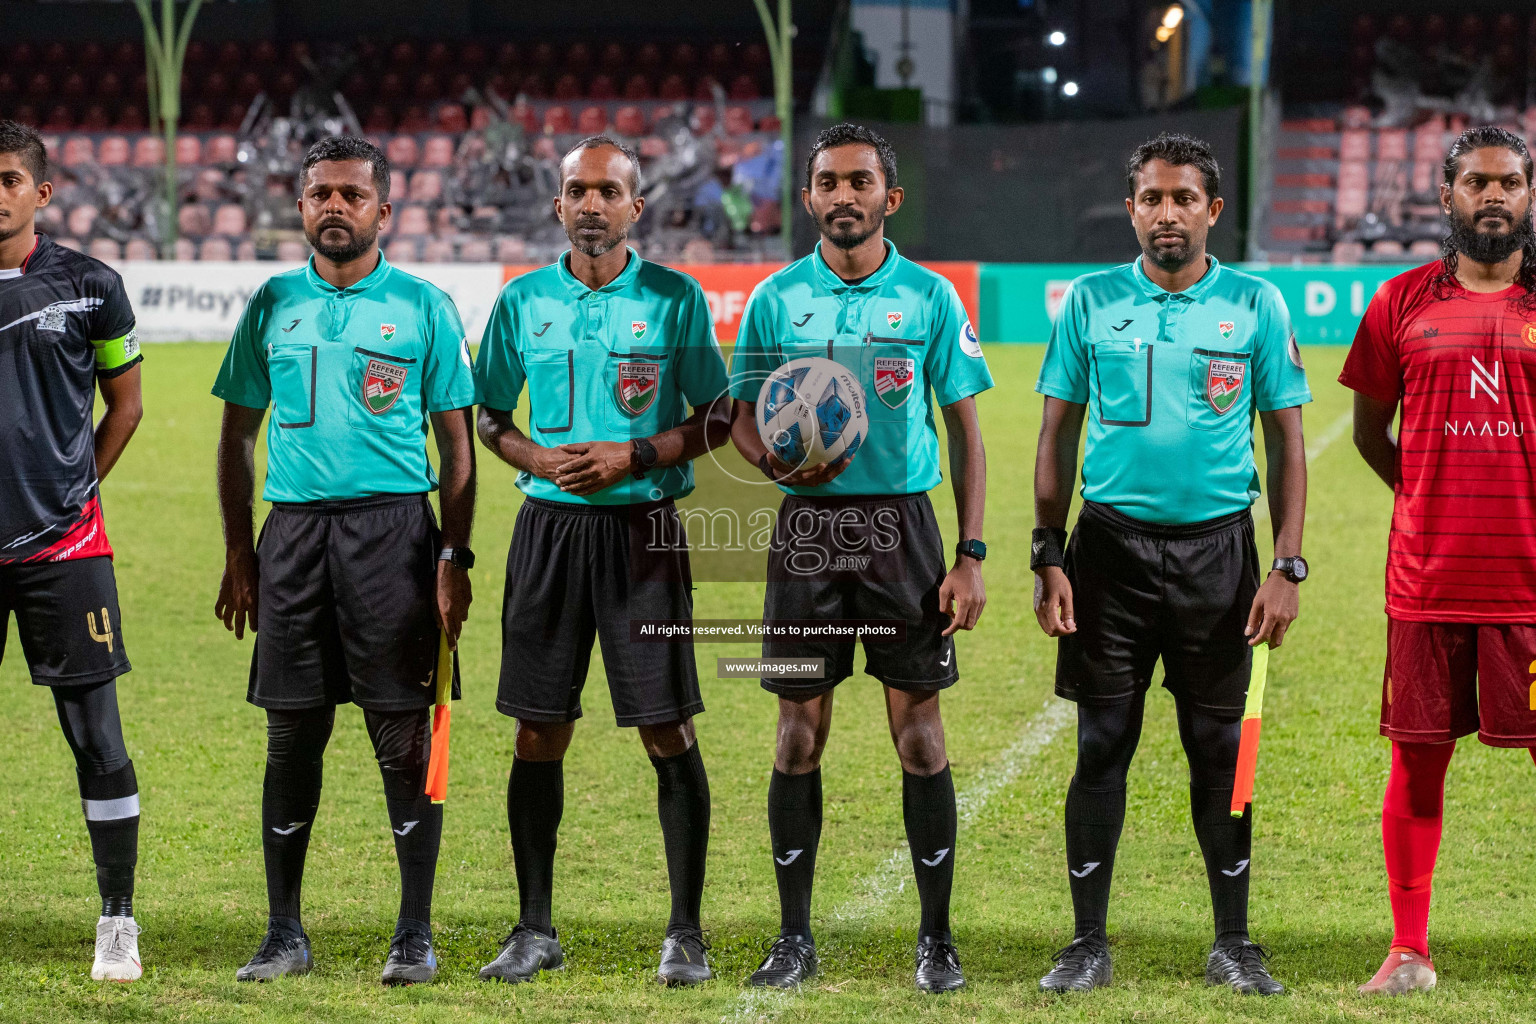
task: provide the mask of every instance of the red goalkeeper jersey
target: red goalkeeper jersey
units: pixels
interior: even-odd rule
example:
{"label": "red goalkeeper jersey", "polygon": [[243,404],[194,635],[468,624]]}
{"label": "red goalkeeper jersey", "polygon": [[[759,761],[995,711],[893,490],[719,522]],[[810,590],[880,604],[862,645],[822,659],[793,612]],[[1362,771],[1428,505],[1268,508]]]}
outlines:
{"label": "red goalkeeper jersey", "polygon": [[1432,281],[1443,265],[1438,261],[1391,278],[1371,300],[1339,379],[1345,386],[1379,401],[1402,405],[1394,507],[1386,569],[1386,609],[1390,617],[1413,622],[1536,623],[1536,314],[1515,306],[1525,292],[1518,285],[1497,293],[1471,293],[1453,283],[1437,298]]}

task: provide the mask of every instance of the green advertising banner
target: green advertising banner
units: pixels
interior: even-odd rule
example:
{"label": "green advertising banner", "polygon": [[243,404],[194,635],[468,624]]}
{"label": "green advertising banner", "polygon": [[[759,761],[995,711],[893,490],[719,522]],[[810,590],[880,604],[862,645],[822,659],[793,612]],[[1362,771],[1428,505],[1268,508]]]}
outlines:
{"label": "green advertising banner", "polygon": [[[1280,289],[1290,311],[1300,344],[1350,344],[1368,302],[1382,283],[1409,268],[1401,265],[1361,266],[1299,266],[1239,265],[1240,269],[1270,281]],[[981,338],[989,342],[1042,343],[1049,339],[1052,321],[1062,297],[1074,278],[1106,267],[1093,264],[981,264],[979,285]]]}

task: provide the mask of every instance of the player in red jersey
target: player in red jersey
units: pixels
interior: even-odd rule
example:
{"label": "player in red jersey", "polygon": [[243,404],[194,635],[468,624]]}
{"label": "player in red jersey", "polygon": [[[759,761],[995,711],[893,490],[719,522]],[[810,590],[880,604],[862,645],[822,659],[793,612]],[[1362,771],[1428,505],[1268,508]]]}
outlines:
{"label": "player in red jersey", "polygon": [[[1393,278],[1372,298],[1339,380],[1354,391],[1354,439],[1359,452],[1395,494],[1386,573],[1387,649],[1380,731],[1392,741],[1392,760],[1381,823],[1395,931],[1389,955],[1362,993],[1396,994],[1435,987],[1436,973],[1428,954],[1427,926],[1432,876],[1440,839],[1445,775],[1457,738],[1475,732],[1487,746],[1536,748],[1536,690],[1529,670],[1536,662],[1536,278],[1536,240],[1532,224],[1532,159],[1523,139],[1499,128],[1477,126],[1459,136],[1445,159],[1441,201],[1450,224],[1442,259]],[[1400,402],[1403,413],[1396,438],[1390,429]]]}

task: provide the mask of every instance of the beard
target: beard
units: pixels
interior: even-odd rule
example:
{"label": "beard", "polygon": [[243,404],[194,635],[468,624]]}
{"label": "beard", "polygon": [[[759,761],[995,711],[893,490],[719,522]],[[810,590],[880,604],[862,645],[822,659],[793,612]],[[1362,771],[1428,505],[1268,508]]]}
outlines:
{"label": "beard", "polygon": [[[355,233],[351,227],[334,221],[322,222],[314,234],[305,231],[306,240],[314,251],[333,263],[342,264],[352,262],[366,253],[377,241],[380,223],[376,219],[368,230]],[[347,240],[343,243],[331,244],[322,241],[326,232],[333,229],[344,231]]]}
{"label": "beard", "polygon": [[[858,247],[882,229],[884,218],[884,208],[871,215],[852,207],[836,207],[821,217],[821,223],[817,225],[823,236],[837,248],[847,251]],[[846,226],[834,226],[834,219],[850,215],[853,220]]]}
{"label": "beard", "polygon": [[[1528,208],[1523,219],[1516,223],[1514,215],[1504,211],[1484,210],[1464,219],[1453,207],[1449,215],[1449,232],[1444,244],[1447,248],[1481,264],[1495,264],[1503,262],[1516,252],[1529,247],[1536,242],[1536,232],[1533,228],[1532,210]],[[1489,232],[1480,230],[1478,224],[1486,220],[1500,220],[1510,226],[1505,232]]]}
{"label": "beard", "polygon": [[568,228],[567,234],[573,248],[589,258],[595,258],[605,255],[627,240],[628,223],[619,226],[598,237],[585,237],[579,234],[582,229],[591,228],[602,230],[609,225],[598,219],[578,218],[576,222]]}
{"label": "beard", "polygon": [[1153,237],[1142,243],[1142,250],[1145,257],[1163,271],[1174,272],[1187,266],[1194,260],[1197,250],[1188,234],[1180,233],[1181,241],[1174,245],[1158,245]]}

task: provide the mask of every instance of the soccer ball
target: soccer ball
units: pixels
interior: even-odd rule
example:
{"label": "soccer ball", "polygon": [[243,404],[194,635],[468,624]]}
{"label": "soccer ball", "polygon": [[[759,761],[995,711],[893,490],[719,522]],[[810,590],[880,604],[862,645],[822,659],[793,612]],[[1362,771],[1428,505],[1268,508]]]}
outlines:
{"label": "soccer ball", "polygon": [[853,372],[838,362],[822,357],[807,357],[793,360],[776,369],[762,386],[756,406],[757,431],[767,448],[783,463],[798,468],[840,463],[853,457],[869,433],[869,421],[866,394]]}

